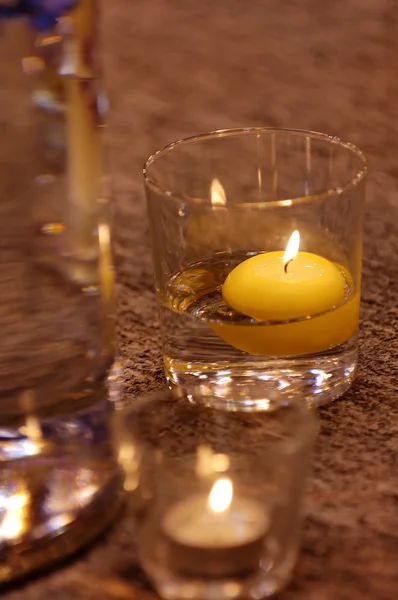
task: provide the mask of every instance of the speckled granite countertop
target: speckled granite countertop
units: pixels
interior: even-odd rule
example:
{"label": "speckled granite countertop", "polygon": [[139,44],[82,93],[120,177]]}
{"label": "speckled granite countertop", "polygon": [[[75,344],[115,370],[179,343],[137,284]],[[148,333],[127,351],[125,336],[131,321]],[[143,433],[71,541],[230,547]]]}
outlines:
{"label": "speckled granite countertop", "polygon": [[[370,166],[366,224],[361,339],[361,366],[357,384],[342,400],[321,411],[322,429],[317,447],[302,548],[293,583],[282,595],[283,600],[395,600],[398,596],[398,332],[398,10],[394,0],[217,0],[186,0],[177,3],[166,0],[107,0],[104,4],[107,79],[112,103],[109,137],[116,214],[115,229],[118,274],[120,350],[125,363],[125,399],[164,385],[141,180],[141,165],[148,154],[175,138],[217,128],[263,124],[315,129],[339,135],[358,144],[367,153]],[[45,600],[122,599],[148,600],[154,596],[137,570],[129,567],[134,558],[134,534],[131,521],[125,517],[107,536],[65,568],[4,594],[4,600]]]}

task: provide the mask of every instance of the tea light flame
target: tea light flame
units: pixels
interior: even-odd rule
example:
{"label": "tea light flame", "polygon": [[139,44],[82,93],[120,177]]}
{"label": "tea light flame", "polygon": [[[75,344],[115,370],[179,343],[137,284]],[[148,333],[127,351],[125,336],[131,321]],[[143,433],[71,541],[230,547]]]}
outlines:
{"label": "tea light flame", "polygon": [[208,505],[211,510],[215,512],[222,512],[226,511],[229,507],[231,503],[233,495],[233,486],[231,480],[228,478],[219,478],[214,484],[210,492],[208,500]]}
{"label": "tea light flame", "polygon": [[210,190],[210,194],[211,202],[212,206],[225,206],[227,201],[225,191],[222,185],[218,179],[214,178],[211,183]]}
{"label": "tea light flame", "polygon": [[0,527],[0,539],[10,539],[17,538],[24,530],[25,526],[24,519],[27,505],[29,501],[29,495],[24,492],[19,492],[9,497],[5,502],[6,513]]}
{"label": "tea light flame", "polygon": [[199,477],[207,477],[212,475],[215,473],[219,473],[226,472],[229,467],[229,457],[225,454],[213,452],[212,448],[206,445],[200,445],[197,450],[196,463],[196,472]]}
{"label": "tea light flame", "polygon": [[295,259],[298,253],[300,244],[300,235],[298,230],[295,230],[291,235],[288,242],[284,255],[284,269],[287,274],[287,267],[290,262]]}

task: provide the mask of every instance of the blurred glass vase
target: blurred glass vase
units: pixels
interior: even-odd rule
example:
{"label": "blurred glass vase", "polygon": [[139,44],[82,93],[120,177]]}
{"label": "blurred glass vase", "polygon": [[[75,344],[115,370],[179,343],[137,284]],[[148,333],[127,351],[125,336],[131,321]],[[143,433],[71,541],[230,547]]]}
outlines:
{"label": "blurred glass vase", "polygon": [[101,134],[105,105],[100,89],[98,54],[98,3],[94,0],[0,0],[0,79],[1,83],[0,108],[2,139],[0,150],[0,321],[2,332],[0,361],[0,582],[5,582],[70,553],[96,535],[115,515],[118,505],[118,473],[113,457],[108,431],[108,422],[111,404],[109,397],[109,375],[114,376],[114,331],[113,276],[107,201],[104,192]]}

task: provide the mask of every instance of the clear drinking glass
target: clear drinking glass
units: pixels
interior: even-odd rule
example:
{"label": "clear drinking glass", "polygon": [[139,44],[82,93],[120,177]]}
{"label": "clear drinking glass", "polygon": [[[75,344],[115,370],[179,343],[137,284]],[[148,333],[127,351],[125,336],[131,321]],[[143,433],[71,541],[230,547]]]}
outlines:
{"label": "clear drinking glass", "polygon": [[162,597],[172,600],[246,597],[256,599],[270,596],[281,589],[290,579],[299,549],[302,500],[310,453],[317,431],[317,419],[313,410],[308,410],[305,403],[294,399],[291,403],[274,399],[261,411],[240,412],[218,410],[201,403],[189,403],[186,398],[174,399],[170,392],[161,391],[135,400],[133,406],[115,415],[115,437],[120,463],[126,474],[125,488],[130,494],[137,511],[138,549],[141,562]]}
{"label": "clear drinking glass", "polygon": [[[363,211],[366,168],[364,156],[355,146],[328,135],[303,131],[265,128],[218,131],[179,141],[164,148],[148,159],[144,171],[154,261],[156,288],[160,306],[165,372],[170,385],[191,395],[192,388],[218,402],[230,401],[251,407],[250,383],[255,389],[261,381],[264,401],[275,391],[289,398],[295,395],[308,398],[320,405],[339,397],[353,381],[357,364],[357,336],[361,278]],[[291,258],[285,256],[289,240],[296,245]]]}
{"label": "clear drinking glass", "polygon": [[0,112],[2,136],[0,151],[0,322],[1,326],[0,381],[0,583],[21,575],[72,552],[99,532],[114,516],[119,504],[117,492],[119,477],[109,435],[110,402],[108,396],[108,377],[114,362],[113,276],[107,202],[103,194],[101,147],[102,103],[97,60],[98,44],[98,3],[94,0],[49,0],[19,3],[0,0]]}

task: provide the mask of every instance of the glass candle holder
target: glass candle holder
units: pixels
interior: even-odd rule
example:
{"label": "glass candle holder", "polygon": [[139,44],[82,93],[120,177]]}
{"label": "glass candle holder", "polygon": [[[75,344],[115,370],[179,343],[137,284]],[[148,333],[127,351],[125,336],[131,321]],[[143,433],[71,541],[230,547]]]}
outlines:
{"label": "glass candle holder", "polygon": [[[153,248],[155,275],[162,325],[165,372],[170,385],[192,396],[191,389],[199,389],[200,394],[221,402],[232,397],[238,405],[251,406],[250,381],[255,388],[262,381],[263,400],[276,391],[289,397],[296,395],[324,404],[340,396],[354,380],[357,363],[357,337],[361,274],[363,214],[366,167],[364,155],[354,146],[327,135],[303,131],[254,128],[219,131],[175,142],[149,158],[144,169],[144,175]],[[240,392],[244,383],[245,395]]]}
{"label": "glass candle holder", "polygon": [[310,452],[317,429],[317,421],[313,409],[309,410],[304,402],[272,400],[263,411],[238,412],[218,410],[200,403],[188,403],[186,398],[176,399],[168,392],[159,392],[135,401],[133,408],[116,416],[115,436],[120,463],[126,474],[126,487],[140,511],[138,522],[138,550],[142,564],[161,596],[171,600],[249,597],[255,599],[267,597],[278,591],[289,581],[299,548],[302,496]]}
{"label": "glass candle holder", "polygon": [[2,142],[0,149],[0,324],[2,333],[0,359],[0,585],[46,567],[72,553],[97,536],[115,518],[120,507],[120,472],[114,456],[110,428],[111,401],[109,383],[116,378],[114,321],[113,274],[109,209],[105,191],[102,152],[103,100],[98,56],[101,46],[98,34],[100,15],[97,0],[0,0],[0,60]]}

